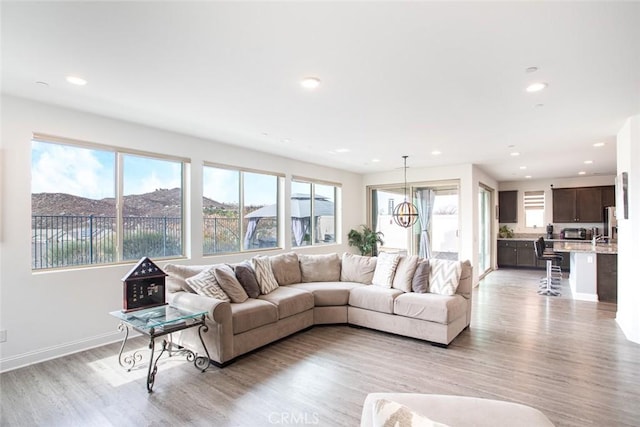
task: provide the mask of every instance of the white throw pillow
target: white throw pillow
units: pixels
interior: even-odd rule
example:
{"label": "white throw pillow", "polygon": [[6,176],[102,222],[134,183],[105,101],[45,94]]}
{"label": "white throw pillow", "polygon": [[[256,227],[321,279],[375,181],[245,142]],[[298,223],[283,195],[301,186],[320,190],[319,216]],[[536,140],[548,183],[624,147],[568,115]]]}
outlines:
{"label": "white throw pillow", "polygon": [[252,258],[252,264],[260,290],[261,294],[267,294],[273,291],[279,287],[279,285],[273,273],[269,257],[265,256],[256,256]]}
{"label": "white throw pillow", "polygon": [[448,427],[444,424],[436,422],[423,415],[416,413],[406,406],[396,402],[384,399],[379,399],[374,402],[373,427],[397,426],[424,427]]}
{"label": "white throw pillow", "polygon": [[415,255],[410,256],[401,256],[397,266],[392,286],[393,288],[402,290],[404,292],[412,292],[412,282],[418,263],[419,258]]}
{"label": "white throw pillow", "polygon": [[218,299],[224,301],[229,302],[231,301],[229,297],[220,286],[215,276],[215,271],[217,264],[204,270],[196,275],[186,279],[185,281],[197,294]]}
{"label": "white throw pillow", "polygon": [[400,258],[400,254],[395,254],[383,252],[378,255],[375,270],[371,284],[388,288],[392,287],[394,275]]}
{"label": "white throw pillow", "polygon": [[432,258],[433,259],[429,259],[430,272],[429,277],[429,292],[442,295],[455,295],[461,275],[462,267],[462,263],[458,261],[445,260]]}

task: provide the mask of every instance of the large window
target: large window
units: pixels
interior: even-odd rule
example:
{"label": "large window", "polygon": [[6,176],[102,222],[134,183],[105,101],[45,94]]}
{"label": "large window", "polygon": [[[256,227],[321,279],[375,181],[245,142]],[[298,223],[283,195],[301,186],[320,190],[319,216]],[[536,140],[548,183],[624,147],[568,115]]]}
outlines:
{"label": "large window", "polygon": [[544,191],[524,191],[524,198],[525,227],[530,228],[535,228],[544,226],[545,198]]}
{"label": "large window", "polygon": [[32,141],[31,191],[32,195],[32,269],[40,269],[112,263],[139,259],[144,256],[157,258],[183,256],[183,172],[185,160],[138,153],[126,152],[112,148],[36,136]]}
{"label": "large window", "polygon": [[279,227],[281,215],[279,204],[279,175],[233,169],[217,166],[205,165],[203,171],[203,253],[207,255],[234,252],[264,248],[272,248],[279,247]]}
{"label": "large window", "polygon": [[293,178],[291,185],[291,211],[292,245],[294,247],[322,244],[336,243],[336,195],[339,187],[335,185],[313,182],[298,178]]}

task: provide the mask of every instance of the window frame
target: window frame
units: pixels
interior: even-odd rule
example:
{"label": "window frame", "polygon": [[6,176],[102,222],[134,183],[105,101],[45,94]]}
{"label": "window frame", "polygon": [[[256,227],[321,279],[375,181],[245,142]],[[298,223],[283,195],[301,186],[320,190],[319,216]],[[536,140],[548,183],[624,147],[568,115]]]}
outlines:
{"label": "window frame", "polygon": [[[282,173],[241,167],[230,165],[204,161],[203,164],[202,183],[203,189],[201,197],[205,197],[204,192],[204,168],[215,168],[238,172],[238,201],[239,223],[239,251],[211,252],[205,252],[204,243],[203,239],[202,252],[203,257],[221,256],[240,253],[283,249],[283,245],[282,230],[284,221],[283,217],[284,211],[282,208],[282,182],[286,176]],[[245,248],[244,236],[246,232],[246,228],[244,224],[245,194],[245,185],[244,174],[247,173],[258,174],[276,177],[276,220],[277,228],[276,235],[277,241],[275,247],[261,248]],[[205,224],[204,217],[204,212],[201,212],[202,218],[202,232],[204,237],[204,228]]]}
{"label": "window frame", "polygon": [[[523,203],[522,203],[524,215],[524,222],[525,228],[530,228],[535,229],[539,227],[544,227],[545,220],[546,206],[546,194],[544,190],[529,190],[523,192]],[[542,210],[542,216],[540,225],[537,224],[529,225],[527,221],[528,220],[527,213],[529,211],[533,211]]]}
{"label": "window frame", "polygon": [[[186,257],[186,203],[187,199],[186,190],[188,169],[191,162],[189,158],[126,148],[40,133],[33,133],[29,144],[34,142],[58,145],[105,152],[114,154],[114,199],[115,207],[114,212],[116,224],[115,231],[115,260],[111,262],[99,262],[84,264],[74,264],[59,266],[34,268],[33,252],[31,256],[31,271],[39,273],[57,270],[90,268],[100,266],[105,266],[134,263],[138,261],[137,259],[124,259],[124,160],[125,156],[134,156],[156,160],[170,161],[180,164],[181,171],[180,176],[181,200],[180,243],[181,253],[177,255],[161,256],[154,256],[154,259],[166,260],[171,259],[180,259]],[[30,205],[31,218],[33,218],[32,206]]]}
{"label": "window frame", "polygon": [[[293,248],[300,248],[318,246],[324,246],[328,245],[339,244],[339,235],[338,230],[340,229],[339,222],[339,209],[338,202],[342,184],[334,182],[293,175],[291,178],[290,187],[291,194],[293,194],[292,185],[294,183],[310,184],[310,207],[311,217],[313,218],[315,211],[315,207],[316,185],[333,187],[333,218],[334,238],[332,242],[316,242],[315,237],[310,239],[310,243],[306,245],[294,245],[293,240],[291,244]],[[309,233],[312,237],[316,235],[316,228],[315,221],[310,221]],[[289,214],[290,229],[292,230],[292,220]],[[291,203],[291,198],[288,202]]]}

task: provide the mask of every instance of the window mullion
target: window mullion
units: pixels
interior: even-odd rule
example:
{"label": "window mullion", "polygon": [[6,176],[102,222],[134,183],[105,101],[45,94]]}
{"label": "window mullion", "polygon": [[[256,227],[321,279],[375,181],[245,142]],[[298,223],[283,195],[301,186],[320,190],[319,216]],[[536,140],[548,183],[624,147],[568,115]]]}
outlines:
{"label": "window mullion", "polygon": [[239,185],[239,223],[240,237],[239,235],[240,241],[240,250],[243,251],[249,249],[245,247],[245,241],[244,237],[246,232],[243,219],[244,215],[244,172],[239,171],[239,181],[238,179]]}
{"label": "window mullion", "polygon": [[116,169],[115,173],[116,175],[115,179],[116,185],[116,261],[120,261],[124,259],[123,251],[124,245],[124,222],[123,218],[124,200],[124,185],[123,181],[124,173],[123,161],[124,155],[119,152],[116,155]]}

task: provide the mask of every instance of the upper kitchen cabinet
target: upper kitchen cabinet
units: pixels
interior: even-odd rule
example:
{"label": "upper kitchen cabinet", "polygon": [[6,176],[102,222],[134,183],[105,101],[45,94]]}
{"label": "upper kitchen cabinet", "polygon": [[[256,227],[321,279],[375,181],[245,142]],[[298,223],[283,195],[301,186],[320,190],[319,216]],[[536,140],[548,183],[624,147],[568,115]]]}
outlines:
{"label": "upper kitchen cabinet", "polygon": [[517,223],[518,199],[518,190],[512,191],[499,191],[499,223]]}
{"label": "upper kitchen cabinet", "polygon": [[603,207],[614,206],[615,206],[615,186],[603,186],[602,188],[601,186],[602,192],[602,203]]}
{"label": "upper kitchen cabinet", "polygon": [[553,222],[558,223],[568,223],[573,222],[594,223],[603,221],[603,210],[602,187],[581,187],[579,188],[571,188],[553,189]]}

